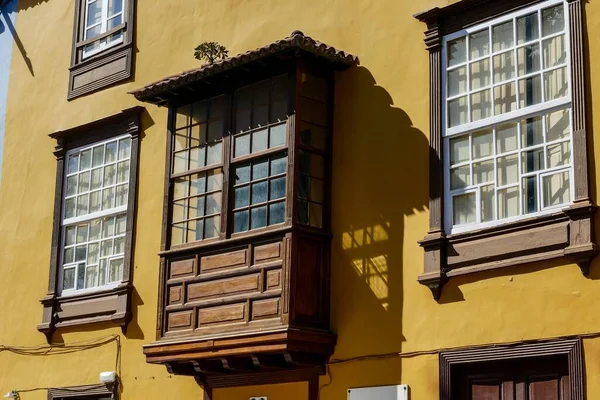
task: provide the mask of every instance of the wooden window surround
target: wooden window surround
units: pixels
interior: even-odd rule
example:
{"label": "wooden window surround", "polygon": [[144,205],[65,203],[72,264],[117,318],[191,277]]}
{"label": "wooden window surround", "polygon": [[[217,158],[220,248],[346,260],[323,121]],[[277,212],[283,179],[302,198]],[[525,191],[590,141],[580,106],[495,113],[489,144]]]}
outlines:
{"label": "wooden window surround", "polygon": [[[132,74],[133,65],[134,13],[135,0],[116,0],[111,3],[107,0],[96,0],[90,4],[96,4],[100,22],[96,23],[87,18],[87,0],[76,0],[72,51],[69,75],[68,100],[72,99],[101,89],[130,78]],[[87,20],[90,24],[97,25],[97,30],[88,27]],[[114,7],[118,3],[118,9],[108,11],[109,7]],[[94,36],[88,39],[89,32],[94,31]]]}
{"label": "wooden window surround", "polygon": [[49,400],[68,400],[66,399],[75,400],[107,400],[118,399],[118,384],[94,384],[92,385],[86,385],[58,388],[49,388],[47,398]]}
{"label": "wooden window surround", "polygon": [[[479,399],[501,399],[542,398],[550,400],[584,400],[585,396],[583,347],[581,338],[521,344],[508,346],[481,347],[461,350],[442,352],[439,357],[440,369],[440,400],[449,400],[468,397],[464,394],[471,392],[468,398]],[[526,390],[530,396],[523,395]]]}
{"label": "wooden window surround", "polygon": [[157,341],[143,347],[147,362],[166,365],[173,373],[196,376],[206,389],[258,381],[305,380],[322,373],[324,364],[333,351],[336,337],[329,328],[330,214],[330,175],[334,71],[355,64],[355,58],[316,41],[296,31],[289,37],[259,49],[165,79],[133,93],[139,100],[169,107],[159,293]]}
{"label": "wooden window surround", "polygon": [[[102,322],[113,323],[125,329],[131,318],[130,306],[132,289],[132,273],[131,269],[133,237],[134,233],[138,159],[139,155],[140,116],[143,107],[135,107],[100,120],[70,129],[53,133],[49,136],[57,141],[55,152],[57,164],[53,225],[48,293],[41,301],[43,308],[43,319],[36,329],[45,334],[50,344],[55,329],[62,327]],[[122,267],[122,281],[106,289],[88,290],[67,295],[62,295],[60,282],[63,227],[62,226],[62,213],[66,163],[65,156],[68,150],[118,137],[128,134],[131,138],[130,157],[130,174],[127,198],[127,207],[125,223],[124,253]]]}
{"label": "wooden window surround", "polygon": [[568,11],[568,32],[571,61],[572,130],[574,183],[574,192],[571,196],[572,202],[569,206],[552,213],[534,217],[524,217],[513,222],[459,233],[450,234],[445,226],[444,183],[443,115],[442,64],[442,37],[478,23],[536,4],[540,0],[515,0],[497,1],[463,0],[442,8],[435,8],[414,16],[426,24],[425,41],[429,53],[430,85],[430,172],[429,229],[427,235],[419,243],[425,250],[424,273],[418,277],[418,281],[429,288],[436,300],[440,299],[442,288],[449,278],[460,275],[543,260],[565,257],[577,263],[586,276],[591,262],[598,252],[598,247],[595,243],[593,217],[597,207],[592,203],[589,192],[587,142],[583,36],[584,32],[583,0],[566,0]]}

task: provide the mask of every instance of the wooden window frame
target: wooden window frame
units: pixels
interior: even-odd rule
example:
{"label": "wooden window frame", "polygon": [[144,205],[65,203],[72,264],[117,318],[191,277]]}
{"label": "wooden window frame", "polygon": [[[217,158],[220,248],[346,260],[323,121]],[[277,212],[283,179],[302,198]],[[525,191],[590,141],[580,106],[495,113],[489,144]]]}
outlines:
{"label": "wooden window frame", "polygon": [[571,400],[585,400],[584,364],[582,338],[571,339],[532,343],[524,343],[516,345],[479,347],[461,350],[441,352],[439,356],[440,384],[440,400],[452,400],[452,373],[454,367],[476,363],[539,357],[560,355],[567,356],[568,364]]}
{"label": "wooden window frame", "polygon": [[89,397],[90,400],[107,397],[118,399],[118,383],[114,383],[110,384],[99,384],[85,385],[57,388],[48,388],[47,400],[62,400],[72,398]]}
{"label": "wooden window frame", "polygon": [[[140,117],[143,107],[134,107],[103,119],[67,130],[54,133],[49,136],[57,141],[55,152],[57,163],[52,238],[48,292],[41,302],[43,306],[43,314],[42,323],[37,326],[38,330],[46,335],[47,339],[50,343],[56,328],[102,322],[106,322],[118,325],[124,330],[131,319],[130,305],[133,288],[132,281],[132,259],[135,223],[140,132],[141,133]],[[122,282],[114,287],[89,290],[62,296],[60,291],[61,287],[59,280],[61,267],[62,213],[66,163],[64,158],[68,150],[125,135],[131,135],[130,173],[125,238],[125,249]]]}
{"label": "wooden window frame", "polygon": [[[75,10],[71,59],[69,71],[69,83],[67,99],[70,100],[91,93],[127,79],[132,76],[134,54],[133,53],[134,29],[134,11],[135,0],[123,0],[123,23],[118,26],[91,39],[85,41],[85,20],[86,0],[75,0]],[[123,36],[121,42],[110,46],[94,54],[84,57],[83,52],[84,46],[120,32]]]}
{"label": "wooden window frame", "polygon": [[415,15],[419,21],[426,23],[425,42],[429,55],[430,112],[429,203],[429,229],[427,235],[418,243],[425,249],[424,272],[417,280],[431,290],[435,300],[440,300],[443,286],[450,277],[538,261],[565,257],[579,265],[584,275],[588,274],[591,261],[600,251],[594,241],[594,230],[593,219],[597,206],[592,203],[589,192],[585,94],[584,9],[583,0],[567,0],[569,49],[571,57],[570,74],[572,106],[572,157],[574,184],[571,205],[548,214],[531,217],[524,216],[516,221],[500,225],[451,234],[444,228],[444,187],[443,108],[442,85],[443,69],[442,65],[443,37],[466,28],[542,2],[538,0],[517,0],[495,1],[464,0],[441,8],[437,8]]}

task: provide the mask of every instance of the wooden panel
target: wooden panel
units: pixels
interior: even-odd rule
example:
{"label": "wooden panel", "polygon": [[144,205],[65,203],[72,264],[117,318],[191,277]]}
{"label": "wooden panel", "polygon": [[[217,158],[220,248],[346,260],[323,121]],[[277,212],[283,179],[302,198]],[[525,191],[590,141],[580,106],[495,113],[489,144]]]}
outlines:
{"label": "wooden panel", "polygon": [[195,259],[190,259],[175,261],[171,262],[170,275],[171,278],[179,278],[187,276],[192,276],[194,272]]}
{"label": "wooden panel", "polygon": [[512,232],[501,235],[466,241],[458,243],[454,243],[448,251],[448,263],[450,266],[458,264],[458,265],[476,260],[480,260],[500,258],[506,258],[511,255],[516,256],[527,253],[543,248],[563,247],[568,244],[568,222],[564,221],[559,223],[550,225],[527,229],[528,230]]}
{"label": "wooden panel", "polygon": [[252,319],[275,317],[279,315],[280,305],[280,301],[279,297],[274,299],[259,300],[252,302]]}
{"label": "wooden panel", "polygon": [[321,257],[321,246],[319,242],[298,238],[297,264],[294,268],[295,274],[295,291],[294,310],[297,316],[309,317],[307,321],[311,321],[319,316],[320,309]]}
{"label": "wooden panel", "polygon": [[278,243],[273,243],[256,247],[254,250],[254,264],[258,263],[268,261],[275,259],[281,259],[281,242],[276,242]]}
{"label": "wooden panel", "polygon": [[275,270],[271,270],[267,271],[266,276],[266,289],[269,290],[279,288],[281,287],[281,269],[277,269]]}
{"label": "wooden panel", "polygon": [[192,310],[188,310],[186,311],[178,312],[169,314],[168,319],[168,330],[179,329],[192,329]]}
{"label": "wooden panel", "polygon": [[218,269],[242,266],[247,264],[247,249],[246,249],[220,254],[202,257],[200,265],[201,265],[201,271],[204,272],[210,271]]}
{"label": "wooden panel", "polygon": [[531,382],[529,385],[529,400],[563,400],[562,396],[559,397],[559,383],[558,378],[553,378],[555,379],[551,379],[540,381]]}
{"label": "wooden panel", "polygon": [[471,389],[471,400],[502,400],[501,394],[500,385],[496,384],[472,384]]}
{"label": "wooden panel", "polygon": [[207,324],[214,324],[238,321],[243,321],[246,313],[246,303],[239,303],[237,304],[200,309],[198,312],[198,325],[201,326]]}
{"label": "wooden panel", "polygon": [[259,291],[260,277],[260,273],[242,276],[192,284],[188,285],[187,302],[217,296],[227,296],[227,295]]}
{"label": "wooden panel", "polygon": [[174,304],[181,303],[182,297],[182,287],[180,286],[176,286],[174,287],[170,287],[169,290],[169,304]]}

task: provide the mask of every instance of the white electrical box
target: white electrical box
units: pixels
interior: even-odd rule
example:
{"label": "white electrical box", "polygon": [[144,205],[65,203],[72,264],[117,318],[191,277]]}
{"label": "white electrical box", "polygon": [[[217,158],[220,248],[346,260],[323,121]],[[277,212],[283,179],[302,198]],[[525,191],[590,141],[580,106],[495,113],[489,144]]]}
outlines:
{"label": "white electrical box", "polygon": [[348,400],[408,400],[408,385],[393,385],[389,386],[366,387],[360,388],[352,388],[348,389]]}

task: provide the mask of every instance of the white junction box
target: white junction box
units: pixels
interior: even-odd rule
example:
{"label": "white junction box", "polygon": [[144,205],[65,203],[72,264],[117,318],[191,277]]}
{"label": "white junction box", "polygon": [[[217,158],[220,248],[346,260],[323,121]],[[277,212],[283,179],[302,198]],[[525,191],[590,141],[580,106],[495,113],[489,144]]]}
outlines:
{"label": "white junction box", "polygon": [[408,400],[408,385],[392,385],[388,386],[365,387],[361,388],[352,388],[348,389],[348,400]]}

